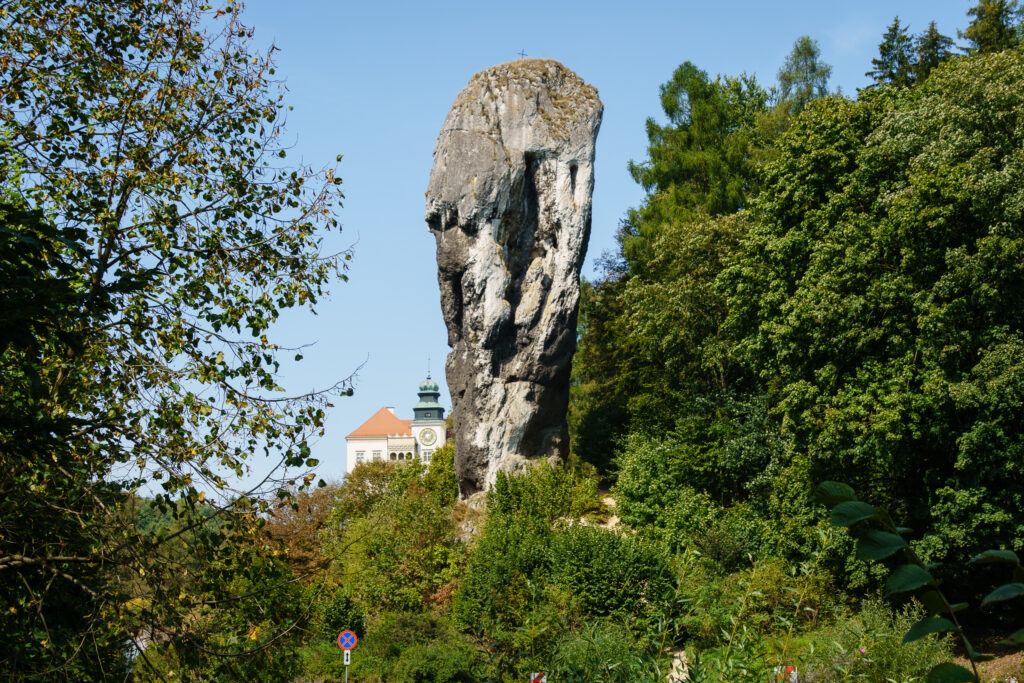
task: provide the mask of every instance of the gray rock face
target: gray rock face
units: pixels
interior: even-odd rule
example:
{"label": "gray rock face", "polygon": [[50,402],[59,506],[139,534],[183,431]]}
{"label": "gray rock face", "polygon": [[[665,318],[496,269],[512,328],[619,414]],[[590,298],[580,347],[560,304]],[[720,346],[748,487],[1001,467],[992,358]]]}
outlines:
{"label": "gray rock face", "polygon": [[527,59],[496,66],[475,75],[456,99],[437,139],[427,195],[426,222],[436,238],[442,308],[452,349],[447,361],[447,379],[453,402],[453,422],[456,435],[455,465],[464,498],[493,484],[498,471],[522,470],[533,457],[564,458],[569,448],[566,420],[572,355],[575,351],[580,272],[590,231],[595,142],[604,109],[594,89],[556,61]]}

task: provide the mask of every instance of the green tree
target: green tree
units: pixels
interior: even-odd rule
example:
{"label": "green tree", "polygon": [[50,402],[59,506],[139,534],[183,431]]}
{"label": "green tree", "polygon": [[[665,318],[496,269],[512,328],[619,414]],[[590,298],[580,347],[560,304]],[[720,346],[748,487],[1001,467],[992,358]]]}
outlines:
{"label": "green tree", "polygon": [[635,181],[650,193],[674,192],[678,205],[703,209],[712,214],[734,211],[745,204],[752,178],[749,158],[754,139],[754,118],[767,107],[768,93],[751,77],[709,79],[708,74],[690,62],[685,62],[676,69],[671,80],[660,87],[660,102],[669,125],[662,126],[652,118],[647,119],[648,159],[642,163],[630,162],[629,169]]}
{"label": "green tree", "polygon": [[616,340],[620,350],[619,380],[630,388],[628,404],[632,427],[655,432],[673,428],[683,413],[696,408],[692,403],[696,396],[723,396],[732,386],[736,368],[722,351],[720,332],[726,315],[724,299],[715,287],[716,277],[738,245],[748,226],[741,214],[717,217],[695,216],[688,220],[665,221],[659,224],[659,231],[634,276],[625,283],[619,296],[624,315],[618,322]]}
{"label": "green tree", "polygon": [[[254,637],[208,639],[218,609],[242,612],[262,595],[290,581],[272,562],[256,561],[268,544],[232,542],[263,522],[255,492],[231,492],[231,477],[244,475],[257,453],[292,468],[285,478],[294,483],[296,468],[312,465],[306,439],[320,430],[329,393],[287,397],[275,382],[282,350],[267,337],[282,308],[313,305],[342,267],[342,258],[321,255],[322,232],[337,225],[338,179],[330,167],[321,171],[283,166],[283,102],[270,54],[255,54],[236,5],[206,10],[200,3],[151,0],[43,3],[36,0],[11,0],[0,14],[0,194],[19,216],[4,208],[4,287],[25,304],[10,315],[30,323],[0,349],[4,407],[0,479],[0,592],[20,595],[2,631],[20,647],[3,649],[3,668],[27,676],[46,669],[93,679],[110,670],[99,653],[146,633],[171,633],[170,647],[202,647],[208,656],[265,652],[288,626],[281,611]],[[199,575],[184,576],[170,549],[183,539],[174,533],[142,534],[127,506],[145,485],[158,491],[152,502],[192,532]],[[37,268],[38,292],[29,296],[19,271]],[[48,631],[50,613],[69,614],[68,626]],[[208,497],[221,521],[211,525],[204,497],[220,490],[226,495]]]}
{"label": "green tree", "polygon": [[1024,99],[1017,84],[1024,75],[1024,58],[1013,52],[962,59],[932,75],[908,101],[882,91],[866,92],[858,103],[832,98],[809,108],[782,140],[779,159],[771,165],[741,257],[723,273],[720,284],[728,289],[729,330],[740,338],[736,350],[763,379],[792,451],[778,481],[800,482],[805,491],[825,474],[855,480],[923,535],[918,547],[930,561],[959,559],[1002,542],[1022,546],[1022,434],[1015,417],[1024,400],[1018,376],[1024,330],[1020,295],[1024,281],[1018,262],[1024,243],[1024,221],[1016,197],[1023,169],[1019,157]]}
{"label": "green tree", "polygon": [[722,309],[710,283],[744,228],[743,222],[720,217],[745,208],[761,187],[757,168],[771,153],[772,142],[788,125],[788,107],[771,105],[771,94],[749,76],[711,78],[688,61],[676,69],[671,80],[661,86],[661,104],[668,124],[647,121],[648,157],[643,163],[630,162],[630,172],[649,194],[642,205],[631,211],[618,230],[619,253],[605,258],[604,280],[582,286],[579,347],[574,362],[570,423],[574,453],[608,472],[619,437],[630,429],[670,429],[695,390],[721,386],[726,377],[722,357],[714,358],[713,344]]}
{"label": "green tree", "polygon": [[[453,582],[463,561],[465,550],[457,537],[452,507],[457,500],[453,492],[454,473],[452,452],[443,448],[436,452],[441,454],[436,469],[433,460],[429,470],[417,462],[397,464],[387,463],[364,463],[354,470],[353,475],[363,469],[373,472],[382,464],[389,470],[386,482],[366,511],[354,514],[347,502],[350,498],[348,478],[339,488],[339,502],[328,515],[325,527],[323,552],[341,569],[333,573],[372,614],[383,610],[417,611],[432,603],[446,603],[451,596]],[[356,488],[362,488],[360,481],[354,481]],[[450,467],[452,474],[441,474]]]}
{"label": "green tree", "polygon": [[627,398],[617,369],[618,339],[614,332],[613,325],[622,312],[618,295],[622,285],[621,274],[607,273],[602,281],[593,283],[585,279],[581,281],[578,326],[578,346],[573,358],[568,419],[572,454],[581,461],[593,464],[602,475],[611,469],[616,445],[615,440],[628,423]]}
{"label": "green tree", "polygon": [[969,54],[997,52],[1015,47],[1020,43],[1021,9],[1016,0],[980,0],[977,4],[971,7],[967,13],[972,19],[967,29],[958,33],[959,37],[967,39],[971,44],[967,49]]}
{"label": "green tree", "polygon": [[[82,344],[73,331],[79,327],[94,325],[112,310],[108,285],[89,292],[68,255],[85,253],[84,230],[57,227],[45,221],[40,210],[28,211],[16,204],[0,203],[0,321],[0,463],[0,601],[6,606],[0,618],[0,660],[7,671],[28,673],[60,669],[68,680],[88,679],[97,670],[116,675],[126,668],[121,650],[126,633],[104,622],[112,614],[96,614],[96,596],[117,589],[100,562],[90,562],[98,526],[86,528],[82,521],[105,522],[104,506],[116,489],[97,483],[93,495],[84,497],[80,481],[91,477],[90,467],[74,459],[67,444],[79,430],[91,427],[89,420],[49,409],[49,359],[82,352]],[[0,155],[0,165],[11,161],[10,155]],[[67,378],[67,384],[77,384],[76,378]],[[49,460],[39,460],[40,454],[49,454]]]}
{"label": "green tree", "polygon": [[907,31],[906,27],[901,25],[898,15],[884,34],[882,42],[878,45],[879,57],[872,59],[873,70],[864,74],[873,78],[876,85],[881,86],[892,84],[904,87],[908,86],[912,83],[915,72],[913,42]]}
{"label": "green tree", "polygon": [[926,79],[934,68],[952,56],[953,39],[942,34],[937,30],[935,22],[931,21],[927,29],[916,38],[916,58],[914,64],[914,80],[919,83]]}
{"label": "green tree", "polygon": [[828,95],[827,85],[833,67],[821,60],[820,46],[817,41],[805,35],[797,39],[778,74],[780,97],[792,114],[801,112],[811,100]]}
{"label": "green tree", "polygon": [[432,456],[423,479],[423,485],[440,506],[450,508],[458,501],[458,482],[454,467],[454,440],[448,440],[445,445],[435,451]]}

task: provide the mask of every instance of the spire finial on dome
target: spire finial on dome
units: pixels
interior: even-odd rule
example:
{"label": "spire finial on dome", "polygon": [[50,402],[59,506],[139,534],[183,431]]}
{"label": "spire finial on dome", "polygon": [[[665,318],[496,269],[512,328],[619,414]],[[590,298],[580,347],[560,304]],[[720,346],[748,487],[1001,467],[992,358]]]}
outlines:
{"label": "spire finial on dome", "polygon": [[427,379],[431,379],[430,366],[430,357],[428,353],[427,362]]}

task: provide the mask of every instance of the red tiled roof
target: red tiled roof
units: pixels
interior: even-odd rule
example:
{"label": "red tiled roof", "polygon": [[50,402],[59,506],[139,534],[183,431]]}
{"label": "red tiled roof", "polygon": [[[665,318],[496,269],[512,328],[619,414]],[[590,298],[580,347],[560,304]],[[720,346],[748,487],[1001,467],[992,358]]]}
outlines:
{"label": "red tiled roof", "polygon": [[374,437],[381,438],[389,436],[412,436],[411,419],[407,420],[399,419],[386,406],[381,409],[354,431],[346,438],[363,437],[370,438]]}

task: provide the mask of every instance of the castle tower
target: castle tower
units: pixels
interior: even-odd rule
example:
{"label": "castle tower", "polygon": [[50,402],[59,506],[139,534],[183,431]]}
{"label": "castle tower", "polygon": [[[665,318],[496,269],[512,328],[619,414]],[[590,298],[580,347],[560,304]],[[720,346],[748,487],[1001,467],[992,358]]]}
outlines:
{"label": "castle tower", "polygon": [[446,431],[444,413],[444,409],[439,402],[440,393],[438,384],[432,380],[428,371],[426,379],[420,383],[418,393],[419,401],[413,408],[414,416],[411,426],[416,441],[417,451],[420,458],[424,463],[429,463],[432,453],[445,444],[446,438]]}

